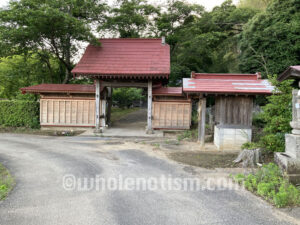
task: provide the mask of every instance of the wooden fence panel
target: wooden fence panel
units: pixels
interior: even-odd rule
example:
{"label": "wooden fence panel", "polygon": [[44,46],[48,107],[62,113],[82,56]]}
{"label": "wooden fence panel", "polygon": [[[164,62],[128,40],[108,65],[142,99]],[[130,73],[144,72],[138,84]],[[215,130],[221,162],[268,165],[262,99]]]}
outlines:
{"label": "wooden fence panel", "polygon": [[40,99],[40,125],[51,126],[95,126],[95,100],[75,99]]}
{"label": "wooden fence panel", "polygon": [[152,127],[155,129],[190,129],[191,121],[191,102],[161,102],[157,101],[156,103],[154,100],[152,107],[152,113],[153,117],[152,122]]}

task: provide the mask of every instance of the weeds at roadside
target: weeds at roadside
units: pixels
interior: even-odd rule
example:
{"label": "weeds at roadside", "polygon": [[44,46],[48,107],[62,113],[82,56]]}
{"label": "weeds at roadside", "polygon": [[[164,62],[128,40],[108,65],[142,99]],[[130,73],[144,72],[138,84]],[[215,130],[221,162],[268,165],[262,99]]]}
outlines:
{"label": "weeds at roadside", "polygon": [[287,179],[283,176],[279,167],[273,163],[263,165],[255,174],[251,174],[247,175],[241,174],[234,176],[234,180],[240,184],[244,185],[246,189],[262,197],[266,200],[275,205],[279,208],[286,207],[300,206],[300,190],[293,185],[289,183]]}
{"label": "weeds at roadside", "polygon": [[9,172],[4,166],[0,164],[0,200],[4,199],[12,189],[14,187],[15,183],[14,179],[13,178]]}
{"label": "weeds at roadside", "polygon": [[195,129],[193,130],[186,130],[182,133],[177,136],[177,140],[180,141],[184,140],[185,139],[192,140],[196,140],[197,138],[197,130]]}
{"label": "weeds at roadside", "polygon": [[155,147],[157,149],[161,148],[160,147],[160,144],[158,143],[152,143],[151,145]]}

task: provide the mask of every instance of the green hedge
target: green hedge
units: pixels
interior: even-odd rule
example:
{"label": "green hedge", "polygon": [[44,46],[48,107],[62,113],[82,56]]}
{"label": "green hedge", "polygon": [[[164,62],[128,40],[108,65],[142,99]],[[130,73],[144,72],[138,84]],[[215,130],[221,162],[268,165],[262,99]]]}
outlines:
{"label": "green hedge", "polygon": [[39,126],[39,103],[37,102],[32,101],[10,100],[2,100],[4,101],[0,101],[0,126],[11,127],[19,127],[38,128]]}

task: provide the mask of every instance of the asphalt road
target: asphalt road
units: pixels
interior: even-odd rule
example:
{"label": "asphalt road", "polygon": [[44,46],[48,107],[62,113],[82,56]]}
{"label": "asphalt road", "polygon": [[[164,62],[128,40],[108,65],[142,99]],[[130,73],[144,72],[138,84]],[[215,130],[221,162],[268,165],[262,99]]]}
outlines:
{"label": "asphalt road", "polygon": [[90,191],[79,190],[68,186],[71,190],[66,190],[62,184],[66,174],[71,174],[78,178],[93,178],[97,176],[107,180],[113,177],[150,178],[162,175],[178,177],[196,177],[200,174],[191,173],[185,166],[155,155],[145,148],[118,141],[114,142],[97,138],[65,137],[48,137],[12,134],[0,134],[0,162],[10,169],[16,180],[16,186],[5,201],[0,202],[0,225],[32,225],[75,224],[89,225],[120,224],[125,225],[168,224],[172,225],[181,224],[226,224],[230,225],[255,224],[271,225],[280,224],[294,224],[280,213],[278,216],[276,209],[246,191],[240,190],[168,191],[160,189],[156,190],[136,190],[132,191],[124,190],[98,190],[92,187]]}

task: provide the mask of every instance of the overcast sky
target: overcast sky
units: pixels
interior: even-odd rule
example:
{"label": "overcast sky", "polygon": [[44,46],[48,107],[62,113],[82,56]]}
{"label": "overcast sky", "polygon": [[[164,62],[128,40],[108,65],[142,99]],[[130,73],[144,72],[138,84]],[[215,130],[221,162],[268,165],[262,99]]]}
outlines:
{"label": "overcast sky", "polygon": [[[197,3],[204,6],[207,9],[205,10],[210,10],[215,6],[220,5],[225,0],[185,0],[188,2],[193,3]],[[159,4],[164,3],[168,0],[149,0],[149,2]],[[9,1],[10,0],[0,0],[0,7],[2,7],[6,5]],[[236,3],[239,1],[237,0],[233,0],[234,3]],[[108,0],[106,1],[110,2],[113,0]]]}

